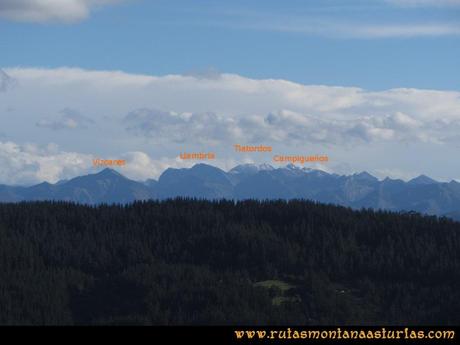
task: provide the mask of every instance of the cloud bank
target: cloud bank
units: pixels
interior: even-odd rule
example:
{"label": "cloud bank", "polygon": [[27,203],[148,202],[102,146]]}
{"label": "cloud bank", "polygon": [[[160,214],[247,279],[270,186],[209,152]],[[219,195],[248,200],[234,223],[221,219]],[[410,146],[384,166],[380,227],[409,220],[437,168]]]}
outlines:
{"label": "cloud bank", "polygon": [[54,120],[44,119],[41,120],[36,123],[37,127],[48,128],[54,130],[61,130],[68,129],[66,130],[82,129],[86,129],[90,125],[94,124],[93,120],[87,117],[82,115],[77,111],[72,109],[67,108],[60,111],[60,117]]}
{"label": "cloud bank", "polygon": [[[194,162],[177,160],[180,152],[214,151],[219,159],[211,163],[224,167],[243,162],[270,163],[270,157],[236,154],[234,144],[257,144],[272,145],[277,153],[288,154],[300,153],[329,154],[332,165],[352,167],[340,173],[354,172],[351,170],[392,171],[417,170],[437,178],[454,178],[460,166],[449,158],[460,145],[460,92],[403,88],[379,91],[371,91],[353,87],[306,85],[275,79],[256,80],[233,74],[220,74],[217,79],[191,75],[148,76],[108,71],[92,71],[70,68],[48,69],[24,68],[8,68],[5,72],[17,81],[17,87],[0,94],[0,103],[16,111],[11,113],[1,109],[2,129],[9,141],[2,146],[3,162],[0,166],[0,183],[16,183],[67,178],[80,171],[90,171],[92,157],[107,159],[126,159],[130,162],[122,172],[133,178],[140,179],[155,177],[168,166],[191,166]],[[62,149],[55,153],[43,150],[52,142]],[[433,163],[433,160],[449,160],[450,168]],[[43,149],[31,150],[23,145],[30,142]],[[431,162],[425,158],[434,157]]]}
{"label": "cloud bank", "polygon": [[62,178],[68,176],[75,176],[86,171],[89,168],[90,156],[79,153],[60,151],[56,145],[52,144],[43,147],[33,144],[29,144],[19,145],[10,141],[5,142],[0,142],[0,181],[15,185],[26,185],[43,181],[56,182]]}

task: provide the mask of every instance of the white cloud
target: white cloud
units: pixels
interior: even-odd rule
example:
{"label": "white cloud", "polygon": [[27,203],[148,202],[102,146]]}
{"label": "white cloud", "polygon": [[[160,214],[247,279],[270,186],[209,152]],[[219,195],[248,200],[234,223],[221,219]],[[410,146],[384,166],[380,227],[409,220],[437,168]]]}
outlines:
{"label": "white cloud", "polygon": [[232,117],[227,117],[216,114],[212,112],[196,113],[177,113],[169,111],[163,111],[154,109],[142,108],[130,112],[123,120],[127,130],[136,134],[146,136],[157,142],[169,141],[173,143],[182,143],[186,142],[188,137],[193,137],[197,144],[214,145],[233,140],[238,138],[238,131],[240,130],[237,126],[236,119]]}
{"label": "white cloud", "polygon": [[343,38],[361,38],[365,39],[376,38],[404,38],[421,37],[454,36],[460,35],[460,25],[457,23],[447,23],[443,22],[433,23],[409,23],[405,24],[393,23],[372,24],[356,22],[342,22],[339,20],[329,20],[331,19],[315,20],[307,18],[302,20],[282,21],[277,20],[276,22],[264,21],[255,24],[241,25],[243,27],[250,29],[297,33],[301,34]]}
{"label": "white cloud", "polygon": [[[281,142],[285,140],[297,141],[324,142],[340,145],[356,136],[359,131],[365,133],[360,139],[371,140],[403,140],[404,136],[409,136],[413,140],[420,140],[428,135],[441,142],[451,130],[451,125],[460,119],[460,92],[450,91],[400,89],[372,92],[357,88],[304,85],[282,80],[255,80],[231,74],[223,74],[217,79],[206,79],[190,76],[172,75],[161,77],[127,74],[120,72],[88,71],[77,69],[8,69],[8,73],[21,81],[23,88],[17,92],[18,101],[33,92],[39,93],[38,97],[50,97],[58,94],[57,99],[73,98],[76,104],[93,105],[96,110],[90,112],[116,113],[120,123],[129,133],[148,137],[158,142],[166,140],[172,143],[183,143],[191,140],[203,143],[219,143],[242,139],[254,141],[264,137]],[[93,121],[67,108],[57,120],[38,120],[39,125],[56,129],[88,126]],[[104,105],[103,110],[99,111],[100,105]]]}
{"label": "white cloud", "polygon": [[169,167],[177,167],[181,166],[183,162],[180,161],[176,158],[168,158],[164,157],[160,159],[153,160],[150,156],[143,152],[137,151],[132,152],[128,152],[121,155],[122,159],[126,160],[126,165],[120,168],[120,172],[124,175],[134,180],[143,181],[151,178],[160,176],[161,173]]}
{"label": "white cloud", "polygon": [[[387,0],[385,1],[398,7],[378,6],[358,6],[348,5],[342,6],[340,12],[334,7],[320,5],[321,13],[314,15],[310,12],[287,13],[282,11],[278,13],[268,12],[234,12],[218,21],[209,22],[209,25],[237,29],[275,32],[292,33],[333,38],[360,39],[408,38],[423,37],[456,36],[460,35],[460,22],[453,17],[442,19],[436,16],[420,16],[408,15],[408,8],[424,6],[431,6],[442,7],[442,11],[448,11],[451,7],[460,4],[459,0],[432,0],[428,1],[418,0]],[[352,10],[358,8],[362,11],[356,12]],[[362,13],[366,14],[365,18]]]}
{"label": "white cloud", "polygon": [[430,120],[416,120],[411,116],[401,112],[390,112],[379,115],[357,114],[331,114],[320,110],[314,116],[307,113],[284,110],[273,111],[267,114],[254,114],[247,116],[230,115],[226,116],[210,113],[177,113],[144,108],[130,112],[122,121],[129,133],[149,138],[150,142],[158,144],[166,142],[180,144],[187,144],[191,142],[205,146],[227,145],[233,142],[239,142],[258,143],[267,141],[292,145],[298,145],[304,143],[311,143],[331,145],[352,145],[361,142],[367,143],[380,141],[421,142],[441,143],[446,137],[446,133],[452,132],[452,121],[440,122],[434,123]]}
{"label": "white cloud", "polygon": [[[306,85],[275,79],[256,80],[232,74],[222,74],[217,78],[204,78],[200,76],[167,75],[162,77],[105,71],[92,71],[64,68],[54,69],[11,68],[5,72],[18,81],[17,86],[6,93],[0,93],[0,103],[15,109],[14,113],[1,112],[2,130],[9,140],[19,143],[29,141],[43,146],[52,141],[65,148],[65,152],[90,152],[104,159],[119,159],[122,154],[131,162],[120,172],[137,179],[156,177],[167,166],[185,166],[195,162],[176,162],[179,152],[215,152],[219,158],[213,163],[230,169],[229,165],[253,159],[257,163],[271,162],[271,157],[236,154],[233,147],[235,143],[272,145],[277,152],[285,154],[304,153],[330,154],[333,164],[346,163],[358,170],[361,163],[368,170],[377,165],[402,169],[405,160],[393,161],[394,153],[401,153],[400,147],[412,146],[410,154],[416,157],[421,170],[427,173],[432,169],[460,169],[459,165],[448,157],[460,143],[460,92],[411,89],[394,89],[382,91],[368,91],[360,88]],[[29,181],[31,176],[20,173],[22,168],[33,176],[51,179],[64,178],[68,172],[44,163],[47,156],[53,161],[54,154],[47,152],[32,160],[17,143],[21,165],[13,159],[0,163],[5,181]],[[451,164],[448,168],[430,163],[426,158],[426,144],[432,149],[431,157],[445,157]],[[37,127],[37,123],[42,127],[57,129],[87,128],[83,130],[48,131]],[[83,114],[91,114],[91,120],[68,109],[78,109]],[[386,154],[379,157],[371,151],[377,148]],[[59,117],[48,116],[68,107]],[[415,163],[406,161],[412,170],[416,170]]]}
{"label": "white cloud", "polygon": [[0,0],[0,16],[6,19],[15,21],[44,23],[45,22],[67,22],[65,23],[77,22],[87,18],[91,10],[98,6],[119,2],[119,0]]}
{"label": "white cloud", "polygon": [[42,147],[32,144],[19,145],[10,141],[5,142],[0,142],[0,183],[7,184],[31,184],[45,181],[52,182],[56,182],[60,179],[75,176],[88,170],[91,164],[91,156],[73,152],[60,151],[57,146],[52,144]]}
{"label": "white cloud", "polygon": [[344,34],[351,37],[374,38],[394,38],[401,37],[405,38],[414,37],[428,37],[460,35],[460,25],[454,24],[437,23],[435,24],[419,24],[397,25],[392,24],[382,25],[353,26],[340,28]]}
{"label": "white cloud", "polygon": [[82,115],[78,111],[67,108],[60,111],[61,116],[56,120],[51,120],[45,119],[39,120],[36,124],[37,127],[48,128],[54,130],[61,130],[66,129],[70,130],[77,129],[86,129],[90,125],[94,124],[94,121],[87,117]]}
{"label": "white cloud", "polygon": [[409,7],[432,6],[436,7],[451,6],[460,6],[460,0],[384,0],[388,3],[399,6]]}

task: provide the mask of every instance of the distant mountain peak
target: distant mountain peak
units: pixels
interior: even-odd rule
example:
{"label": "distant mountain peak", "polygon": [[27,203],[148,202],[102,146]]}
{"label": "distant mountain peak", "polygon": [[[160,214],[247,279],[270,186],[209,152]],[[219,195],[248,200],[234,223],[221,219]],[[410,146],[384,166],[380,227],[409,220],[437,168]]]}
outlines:
{"label": "distant mountain peak", "polygon": [[204,163],[198,163],[194,165],[189,169],[195,170],[199,169],[214,170],[222,170],[219,167],[212,165]]}
{"label": "distant mountain peak", "polygon": [[382,182],[405,182],[401,179],[397,178],[392,178],[387,176],[387,177],[384,178]]}
{"label": "distant mountain peak", "polygon": [[408,183],[410,184],[425,185],[430,184],[434,184],[438,183],[438,182],[425,175],[422,174],[415,178],[411,179]]}
{"label": "distant mountain peak", "polygon": [[93,174],[97,176],[110,177],[121,177],[125,178],[124,176],[115,170],[111,168],[106,168],[95,174]]}
{"label": "distant mountain peak", "polygon": [[40,183],[34,186],[37,186],[35,187],[44,186],[52,186],[52,184],[46,181],[45,181],[41,183]]}
{"label": "distant mountain peak", "polygon": [[354,174],[361,177],[375,177],[366,171],[363,171],[359,173]]}
{"label": "distant mountain peak", "polygon": [[158,185],[158,181],[154,179],[148,179],[142,183],[145,185],[151,187],[156,185],[157,183]]}
{"label": "distant mountain peak", "polygon": [[247,164],[241,164],[234,167],[230,170],[227,172],[231,174],[248,173],[254,173],[258,171],[258,167],[254,164],[250,163],[245,163]]}
{"label": "distant mountain peak", "polygon": [[290,163],[284,168],[291,170],[300,170],[302,169],[298,166],[292,163]]}
{"label": "distant mountain peak", "polygon": [[274,167],[269,164],[265,163],[263,164],[258,165],[258,169],[261,170],[274,170]]}
{"label": "distant mountain peak", "polygon": [[46,200],[63,200],[89,204],[108,203],[126,203],[138,200],[186,197],[213,199],[307,199],[320,202],[333,203],[355,208],[372,208],[392,210],[412,210],[424,213],[441,215],[460,209],[460,183],[453,181],[449,183],[438,182],[424,175],[418,177],[408,182],[387,178],[381,181],[366,171],[349,175],[337,175],[307,166],[297,165],[272,166],[268,164],[241,164],[226,172],[215,166],[199,162],[191,168],[167,168],[157,180],[150,179],[144,182],[133,181],[109,167],[97,172],[54,184],[45,183],[28,187],[0,186],[0,202],[8,202]]}
{"label": "distant mountain peak", "polygon": [[374,181],[378,181],[378,179],[377,178],[366,171],[361,171],[363,172],[353,174],[352,176],[360,179],[361,180]]}
{"label": "distant mountain peak", "polygon": [[225,174],[225,172],[221,169],[218,167],[211,165],[203,163],[199,163],[197,164],[196,164],[190,168],[190,171],[197,173],[204,173],[217,174],[215,173],[221,174]]}
{"label": "distant mountain peak", "polygon": [[258,165],[251,163],[244,163],[246,164],[241,164],[236,166],[227,172],[231,174],[250,173],[256,173],[260,171],[270,171],[275,169],[274,167],[268,164],[262,164]]}
{"label": "distant mountain peak", "polygon": [[203,167],[208,168],[208,167],[212,168],[216,168],[216,167],[209,164],[203,163],[196,163],[198,164],[194,164],[192,167],[192,169],[195,168],[199,168]]}

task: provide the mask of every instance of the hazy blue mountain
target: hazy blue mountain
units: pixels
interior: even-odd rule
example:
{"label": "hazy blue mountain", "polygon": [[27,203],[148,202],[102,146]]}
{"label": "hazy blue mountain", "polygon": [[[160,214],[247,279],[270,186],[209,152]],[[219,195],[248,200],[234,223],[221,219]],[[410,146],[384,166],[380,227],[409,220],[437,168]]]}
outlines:
{"label": "hazy blue mountain", "polygon": [[276,170],[271,171],[269,170],[263,170],[241,179],[239,183],[235,186],[234,193],[234,197],[238,199],[250,199],[254,198],[259,199],[290,199],[295,197],[295,192],[292,185],[288,184],[289,180],[281,178],[276,174]]}
{"label": "hazy blue mountain", "polygon": [[74,178],[68,181],[60,181],[55,184],[50,184],[46,182],[30,187],[14,187],[0,186],[0,201],[23,201],[56,200],[71,201],[88,204],[109,203],[125,203],[137,200],[143,200],[155,197],[152,189],[145,186],[141,183],[128,179],[112,169],[106,169],[98,173]]}
{"label": "hazy blue mountain", "polygon": [[144,186],[145,185],[149,187],[155,187],[153,186],[157,185],[158,181],[153,179],[148,179],[144,182]]}
{"label": "hazy blue mountain", "polygon": [[438,182],[430,178],[425,175],[421,175],[417,177],[409,181],[408,180],[408,184],[418,185],[435,184]]}
{"label": "hazy blue mountain", "polygon": [[460,211],[456,211],[452,212],[444,214],[444,216],[449,217],[458,221],[460,221]]}
{"label": "hazy blue mountain", "polygon": [[186,197],[190,197],[212,199],[233,198],[233,185],[227,173],[219,168],[204,164],[197,164],[189,169],[181,169],[169,168],[163,172],[154,188],[160,198],[168,198],[181,196]]}
{"label": "hazy blue mountain", "polygon": [[301,198],[327,203],[343,205],[355,208],[370,208],[397,211],[415,211],[435,215],[445,215],[460,220],[460,183],[453,181],[446,183],[438,182],[426,176],[422,175],[407,182],[397,179],[387,178],[381,181],[367,172],[350,175],[339,175],[292,165],[277,168],[267,165],[259,165],[245,164],[237,166],[227,172],[207,164],[198,164],[190,168],[178,169],[170,168],[164,171],[156,182],[153,178],[141,183],[128,179],[114,170],[106,169],[101,172],[51,184],[45,182],[31,187],[17,187],[0,185],[0,202],[15,202],[25,200],[63,200],[89,204],[106,203],[123,203],[154,198],[161,199],[179,197],[189,197],[209,199],[286,199]]}
{"label": "hazy blue mountain", "polygon": [[112,169],[106,169],[96,174],[79,177],[73,179],[63,184],[56,186],[57,190],[55,195],[57,199],[93,204],[98,203],[125,203],[137,200],[146,200],[155,197],[152,190],[141,183],[129,179]]}
{"label": "hazy blue mountain", "polygon": [[22,194],[25,192],[26,188],[24,187],[16,187],[4,185],[0,185],[0,202],[15,202],[23,200]]}
{"label": "hazy blue mountain", "polygon": [[47,182],[44,182],[37,185],[26,188],[22,193],[23,198],[27,200],[49,200],[56,199],[56,193],[58,188],[59,188],[57,184],[53,185]]}
{"label": "hazy blue mountain", "polygon": [[230,170],[229,170],[227,175],[234,186],[239,183],[246,178],[256,174],[261,171],[265,170],[269,171],[274,169],[273,167],[267,164],[258,165],[252,164],[243,164],[237,166]]}

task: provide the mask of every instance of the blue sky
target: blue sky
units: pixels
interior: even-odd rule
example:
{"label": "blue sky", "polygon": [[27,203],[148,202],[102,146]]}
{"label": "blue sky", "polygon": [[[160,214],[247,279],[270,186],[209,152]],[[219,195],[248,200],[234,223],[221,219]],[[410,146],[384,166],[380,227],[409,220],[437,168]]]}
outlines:
{"label": "blue sky", "polygon": [[211,68],[228,73],[234,73],[253,78],[280,78],[307,84],[354,86],[375,90],[399,87],[410,87],[436,89],[459,89],[460,53],[460,7],[456,1],[444,1],[445,5],[430,5],[433,1],[393,1],[375,0],[357,1],[265,0],[261,1],[163,0],[135,0],[109,6],[94,8],[86,19],[68,22],[54,19],[43,23],[28,23],[4,20],[0,22],[0,66],[77,67],[100,70],[122,70],[126,72],[157,75],[190,73]]}
{"label": "blue sky", "polygon": [[381,178],[388,176],[407,180],[422,173],[443,181],[460,178],[460,162],[457,158],[460,142],[460,0],[263,0],[0,0],[0,184],[31,184],[43,181],[55,182],[93,171],[92,159],[125,159],[128,163],[120,172],[136,180],[158,177],[165,168],[191,166],[192,162],[181,161],[178,157],[181,152],[215,152],[218,158],[212,163],[224,169],[243,163],[273,163],[270,156],[235,153],[233,144],[272,145],[275,154],[327,154],[331,160],[328,164],[308,166],[342,174],[349,174],[365,170]]}

